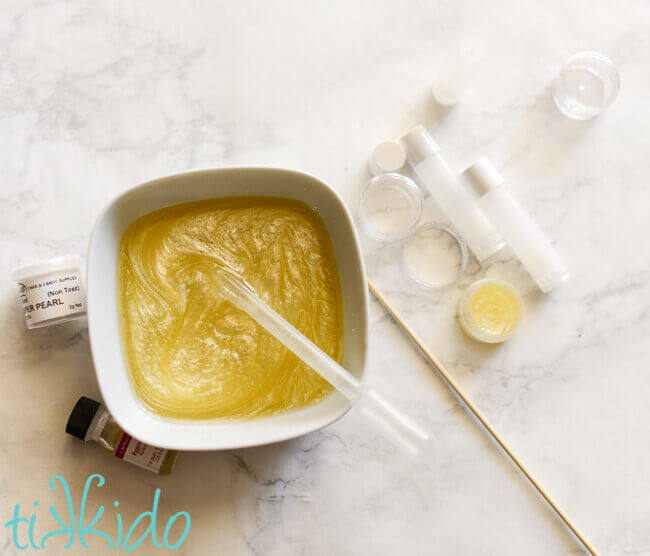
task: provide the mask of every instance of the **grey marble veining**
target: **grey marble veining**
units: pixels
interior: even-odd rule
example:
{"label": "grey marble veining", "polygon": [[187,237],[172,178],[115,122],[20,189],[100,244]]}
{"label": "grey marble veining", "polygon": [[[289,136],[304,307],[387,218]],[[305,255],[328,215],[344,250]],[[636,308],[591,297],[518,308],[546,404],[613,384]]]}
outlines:
{"label": "grey marble veining", "polygon": [[[90,504],[107,506],[103,529],[115,532],[113,500],[117,500],[126,524],[150,507],[155,487],[162,488],[159,524],[181,509],[191,512],[193,529],[178,554],[216,553],[237,555],[414,554],[548,555],[580,553],[565,529],[461,408],[375,300],[371,306],[369,381],[432,431],[436,449],[429,459],[414,464],[403,460],[354,412],[323,431],[282,444],[234,452],[184,454],[172,476],[158,479],[64,435],[67,414],[80,394],[98,397],[85,322],[26,332],[8,273],[15,264],[45,256],[85,251],[95,217],[111,197],[146,179],[189,168],[243,164],[295,167],[314,173],[335,186],[353,211],[367,177],[366,159],[375,142],[396,137],[418,123],[427,123],[456,171],[485,154],[502,170],[509,188],[533,214],[569,262],[572,278],[545,298],[507,249],[481,267],[472,257],[462,280],[442,292],[424,293],[406,284],[398,267],[398,249],[364,241],[369,272],[601,553],[616,556],[650,555],[650,373],[650,285],[649,92],[650,6],[644,1],[554,0],[538,3],[501,1],[259,2],[109,2],[5,0],[0,7],[0,177],[0,245],[2,249],[0,296],[0,524],[10,519],[15,503],[30,512],[38,499],[36,530],[39,536],[56,526],[46,508],[63,504],[60,492],[49,490],[48,479],[55,473],[66,477],[77,505],[88,474],[103,473],[108,484],[91,492]],[[569,122],[554,109],[549,92],[550,81],[573,51],[595,48],[611,56],[621,69],[622,90],[617,102],[592,122]],[[481,346],[464,337],[455,316],[459,295],[474,279],[493,275],[512,281],[524,295],[528,318],[516,337],[500,347]],[[428,90],[437,66],[456,36],[476,35],[488,54],[471,90],[459,105],[447,111],[433,105]],[[91,539],[92,552],[53,540],[48,553],[111,553],[102,539]],[[6,529],[0,527],[0,554],[17,554]],[[148,543],[135,553],[164,553]],[[427,218],[437,218],[436,207],[427,207]]]}

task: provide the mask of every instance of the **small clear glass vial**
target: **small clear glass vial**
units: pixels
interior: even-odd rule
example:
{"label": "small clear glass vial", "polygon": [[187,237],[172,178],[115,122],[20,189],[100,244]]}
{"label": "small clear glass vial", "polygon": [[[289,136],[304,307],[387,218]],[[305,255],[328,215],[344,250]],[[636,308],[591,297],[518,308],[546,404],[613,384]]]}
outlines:
{"label": "small clear glass vial", "polygon": [[388,173],[374,177],[368,181],[362,193],[358,214],[359,223],[363,231],[371,238],[380,242],[388,243],[405,239],[412,231],[420,220],[423,208],[423,196],[419,187],[410,179],[402,174],[394,173]]}
{"label": "small clear glass vial", "polygon": [[71,413],[66,426],[66,433],[76,437],[87,442],[92,441],[97,442],[105,449],[117,457],[144,469],[160,475],[169,475],[173,469],[179,452],[150,446],[135,439],[122,430],[102,404],[83,395],[77,402]]}
{"label": "small clear glass vial", "polygon": [[552,87],[552,94],[554,102],[561,113],[570,118],[577,120],[586,120],[594,118],[605,110],[617,97],[620,87],[620,81],[619,74],[615,65],[609,58],[600,53],[587,51],[578,53],[571,57],[563,69],[554,80]]}
{"label": "small clear glass vial", "polygon": [[48,326],[80,318],[86,315],[86,302],[82,277],[82,258],[76,255],[52,258],[38,263],[21,266],[14,269],[12,273],[12,279],[17,282],[20,299],[27,328],[32,329]]}
{"label": "small clear glass vial", "polygon": [[496,279],[483,279],[472,284],[461,298],[458,315],[461,326],[467,335],[475,340],[486,343],[501,343],[512,336],[522,319],[524,310],[522,298],[515,288],[508,282]]}

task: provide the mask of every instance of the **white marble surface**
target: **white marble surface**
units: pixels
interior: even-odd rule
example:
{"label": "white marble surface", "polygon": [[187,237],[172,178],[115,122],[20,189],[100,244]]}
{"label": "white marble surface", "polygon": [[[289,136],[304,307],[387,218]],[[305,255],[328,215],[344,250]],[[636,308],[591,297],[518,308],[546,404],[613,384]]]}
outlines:
{"label": "white marble surface", "polygon": [[[577,0],[517,1],[241,2],[113,2],[4,0],[0,6],[0,177],[0,268],[0,522],[5,523],[18,502],[29,516],[38,498],[37,537],[55,526],[46,506],[63,504],[61,495],[46,486],[53,473],[66,477],[77,505],[87,475],[102,472],[108,484],[90,494],[90,505],[109,504],[102,529],[115,532],[113,500],[118,499],[126,522],[150,507],[155,487],[162,488],[160,520],[183,508],[192,514],[192,530],[177,554],[282,555],[370,554],[538,555],[579,553],[575,544],[536,495],[476,427],[375,301],[371,306],[370,381],[434,431],[436,451],[429,460],[415,466],[402,461],[352,414],[319,433],[284,444],[229,453],[185,454],[171,477],[160,478],[137,470],[63,434],[69,409],[80,394],[98,396],[84,322],[27,333],[8,272],[17,262],[86,248],[93,220],[107,200],[135,183],[181,169],[244,163],[298,167],[332,182],[353,209],[366,176],[366,157],[373,144],[423,122],[431,127],[456,170],[485,153],[501,168],[511,188],[530,209],[570,263],[573,278],[544,299],[508,253],[480,269],[473,260],[458,287],[427,296],[408,288],[383,260],[386,252],[369,245],[369,269],[520,455],[603,555],[650,555],[650,373],[650,269],[649,110],[650,4],[642,1]],[[622,90],[616,104],[590,124],[573,122],[559,116],[549,98],[549,83],[569,54],[587,47],[609,54],[621,68]],[[529,317],[518,335],[500,348],[481,347],[464,338],[453,315],[462,289],[478,276],[499,276],[513,281],[525,294]],[[456,109],[444,114],[429,101],[428,86],[453,37],[477,35],[490,54],[471,91]],[[48,553],[107,553],[103,540],[90,539],[91,551],[52,540]],[[0,554],[17,554],[6,528],[0,528]],[[135,553],[164,553],[149,543]]]}

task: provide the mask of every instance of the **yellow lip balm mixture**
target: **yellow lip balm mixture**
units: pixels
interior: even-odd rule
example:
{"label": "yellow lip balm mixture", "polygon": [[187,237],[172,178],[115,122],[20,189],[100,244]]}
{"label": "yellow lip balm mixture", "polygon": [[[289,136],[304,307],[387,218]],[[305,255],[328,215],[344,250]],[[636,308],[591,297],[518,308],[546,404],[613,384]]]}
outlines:
{"label": "yellow lip balm mixture", "polygon": [[226,267],[251,286],[261,298],[339,363],[343,354],[343,314],[339,278],[334,253],[326,227],[315,211],[300,202],[282,198],[238,197],[193,202],[161,209],[136,219],[125,232],[119,250],[119,295],[121,330],[130,377],[136,393],[145,406],[158,415],[186,419],[242,419],[281,413],[315,403],[330,394],[332,387],[273,338],[250,317],[228,301],[211,275],[216,267]]}
{"label": "yellow lip balm mixture", "polygon": [[520,321],[523,310],[521,300],[512,286],[504,281],[487,279],[478,282],[470,288],[461,301],[459,312],[460,321],[463,328],[472,338],[486,342],[499,342],[505,340],[514,330]]}

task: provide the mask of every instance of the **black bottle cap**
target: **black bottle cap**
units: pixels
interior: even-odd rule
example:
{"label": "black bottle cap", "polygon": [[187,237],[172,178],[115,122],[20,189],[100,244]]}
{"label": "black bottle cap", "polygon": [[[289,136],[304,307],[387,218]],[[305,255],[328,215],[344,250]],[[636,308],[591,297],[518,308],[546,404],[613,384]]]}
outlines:
{"label": "black bottle cap", "polygon": [[85,437],[94,417],[101,406],[100,402],[82,396],[77,402],[70,415],[66,427],[66,433],[70,434],[85,441]]}

